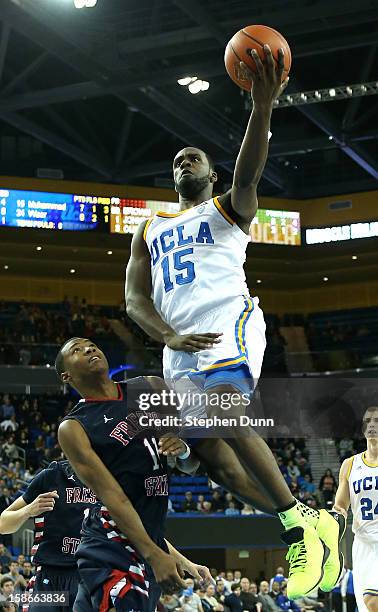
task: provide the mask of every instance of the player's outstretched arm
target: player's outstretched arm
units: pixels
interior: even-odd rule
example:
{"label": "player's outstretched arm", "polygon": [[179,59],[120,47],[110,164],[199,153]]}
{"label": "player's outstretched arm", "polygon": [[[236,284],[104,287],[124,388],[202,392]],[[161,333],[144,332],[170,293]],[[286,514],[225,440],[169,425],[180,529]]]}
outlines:
{"label": "player's outstretched arm", "polygon": [[343,461],[340,469],[339,478],[339,483],[338,488],[336,493],[334,505],[332,510],[339,513],[344,514],[346,517],[350,504],[350,496],[348,479],[353,460],[353,458],[348,458]]}
{"label": "player's outstretched arm", "polygon": [[252,71],[241,61],[241,70],[246,71],[246,78],[252,80],[251,96],[253,101],[253,110],[251,114],[236,162],[231,193],[231,207],[236,214],[238,219],[243,222],[238,224],[248,233],[249,226],[255,215],[258,207],[257,192],[257,186],[261,177],[267,160],[269,139],[268,137],[274,100],[280,95],[287,84],[288,78],[282,85],[282,78],[284,67],[284,53],[282,49],[279,53],[279,59],[276,66],[269,46],[265,44],[264,49],[266,62],[262,63],[256,51],[252,48],[251,56],[256,65],[256,72]]}
{"label": "player's outstretched arm", "polygon": [[28,519],[53,510],[55,503],[55,499],[59,497],[56,491],[52,491],[41,494],[32,502],[27,504],[22,497],[17,498],[8,508],[1,513],[0,518],[0,534],[8,534],[15,533]]}
{"label": "player's outstretched arm", "polygon": [[118,527],[130,540],[142,557],[146,559],[153,569],[157,581],[165,590],[181,588],[186,586],[178,574],[174,560],[154,543],[147,533],[138,514],[132,504],[110,472],[93,449],[87,435],[81,425],[76,420],[65,420],[60,426],[58,432],[58,439],[62,449],[80,480],[90,488],[107,508],[112,518],[116,523]]}
{"label": "player's outstretched arm", "polygon": [[126,309],[128,316],[132,319],[152,338],[176,350],[192,352],[208,348],[219,341],[221,334],[208,333],[200,334],[179,335],[163,320],[154,307],[151,295],[152,288],[150,255],[143,236],[145,224],[141,222],[133,238],[131,246],[131,255],[126,271],[125,295]]}

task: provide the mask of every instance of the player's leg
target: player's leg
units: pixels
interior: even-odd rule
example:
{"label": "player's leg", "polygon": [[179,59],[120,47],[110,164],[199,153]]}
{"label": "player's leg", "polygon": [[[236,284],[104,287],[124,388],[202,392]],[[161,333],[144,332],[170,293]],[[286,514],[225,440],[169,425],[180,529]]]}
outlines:
{"label": "player's leg", "polygon": [[378,543],[362,541],[355,537],[358,541],[356,546],[359,548],[358,559],[359,566],[357,571],[361,575],[361,584],[364,604],[369,612],[378,612]]}
{"label": "player's leg", "polygon": [[[267,494],[263,492],[262,488],[252,474],[247,472],[244,465],[231,447],[223,439],[212,438],[208,439],[197,439],[193,450],[212,479],[239,499],[268,514],[277,515],[276,509]],[[326,562],[324,576],[322,580],[322,590],[330,591],[339,578],[340,564],[342,567],[342,559],[338,557],[338,543],[345,531],[345,519],[341,516],[336,516],[340,521],[340,526],[326,510],[315,510],[296,500],[298,509],[307,523],[316,529],[318,535],[334,552],[330,563],[330,556]]]}
{"label": "player's leg", "polygon": [[[289,592],[292,597],[299,596],[311,590],[311,581],[319,583],[323,591],[330,591],[336,584],[343,566],[343,558],[339,548],[339,543],[345,530],[345,518],[338,514],[339,522],[325,511],[314,511],[296,500],[292,495],[278,467],[271,451],[263,439],[251,429],[232,427],[221,429],[227,444],[232,447],[240,462],[246,470],[251,481],[257,480],[264,493],[262,503],[268,501],[274,508],[286,530],[283,538],[290,547],[288,556],[293,568],[289,585]],[[239,381],[234,384],[212,386],[214,376],[209,376],[209,385],[205,385],[206,392],[219,397],[219,402],[209,401],[205,404],[211,407],[209,414],[214,417],[214,406],[219,407],[222,403],[222,398],[236,394],[241,385]],[[253,486],[243,477],[242,482],[243,488],[253,495]],[[242,395],[240,393],[240,413],[244,410],[245,404]],[[234,400],[233,405],[237,415],[239,409],[238,404]],[[300,563],[296,559],[301,548]],[[231,383],[230,373],[226,376]],[[233,370],[232,374],[236,376],[237,372]]]}
{"label": "player's leg", "polygon": [[216,438],[198,439],[193,449],[194,454],[197,455],[210,478],[231,493],[240,500],[251,505],[261,511],[270,514],[276,514],[274,506],[266,494],[263,493],[261,488],[255,479],[248,475],[234,451],[223,439]]}

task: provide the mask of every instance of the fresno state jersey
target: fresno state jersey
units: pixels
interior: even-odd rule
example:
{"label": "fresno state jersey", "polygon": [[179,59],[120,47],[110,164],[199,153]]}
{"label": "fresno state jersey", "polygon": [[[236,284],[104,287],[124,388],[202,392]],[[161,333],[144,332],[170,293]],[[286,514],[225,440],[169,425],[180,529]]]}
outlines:
{"label": "fresno state jersey", "polygon": [[[141,376],[123,383],[118,383],[118,399],[82,399],[65,418],[77,420],[85,430],[94,450],[119,484],[133,505],[151,539],[159,545],[164,545],[164,531],[168,500],[167,458],[159,455],[157,442],[155,437],[156,431],[144,425],[142,417],[146,418],[146,410],[141,410],[138,405],[140,391],[154,392],[148,382]],[[107,510],[104,506],[98,511],[94,510],[96,516],[93,521],[90,516],[84,525],[95,524],[100,521],[107,526],[117,527],[108,515]],[[149,417],[153,419],[154,413],[148,412]],[[113,532],[109,532],[110,539]]]}
{"label": "fresno state jersey", "polygon": [[243,268],[246,257],[246,250],[250,237],[243,232],[222,207],[216,197],[192,208],[176,213],[158,212],[146,225],[144,236],[151,256],[152,298],[155,308],[166,322],[178,333],[189,333],[194,323],[214,308],[222,306],[232,297],[249,294]]}
{"label": "fresno state jersey", "polygon": [[353,522],[352,529],[355,535],[372,543],[378,543],[378,465],[372,465],[367,462],[365,452],[354,455],[351,459],[351,463],[349,467],[349,484],[351,507],[353,515]]}
{"label": "fresno state jersey", "polygon": [[68,461],[53,461],[48,467],[37,474],[32,480],[23,496],[23,500],[28,504],[32,503],[40,494],[56,490],[59,496],[55,501],[54,509],[34,518],[35,527],[34,542],[31,553],[31,559],[35,564],[61,567],[76,566],[75,554],[81,538],[81,531],[85,510],[95,505],[97,500],[93,492],[82,484],[74,473]]}

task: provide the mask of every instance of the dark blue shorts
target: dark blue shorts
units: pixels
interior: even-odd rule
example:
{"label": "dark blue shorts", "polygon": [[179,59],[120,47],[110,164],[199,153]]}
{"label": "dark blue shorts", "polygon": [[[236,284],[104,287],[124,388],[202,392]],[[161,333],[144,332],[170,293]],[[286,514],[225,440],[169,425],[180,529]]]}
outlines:
{"label": "dark blue shorts", "polygon": [[70,568],[46,566],[38,566],[35,576],[31,578],[27,586],[26,592],[31,594],[51,592],[68,592],[69,596],[69,606],[56,605],[53,602],[47,606],[42,606],[37,603],[32,603],[20,606],[21,612],[45,612],[49,609],[49,612],[72,612],[78,589],[79,579],[78,569],[74,568]]}
{"label": "dark blue shorts", "polygon": [[76,554],[81,583],[76,606],[73,612],[87,612],[89,603],[96,612],[106,612],[114,607],[117,612],[154,612],[161,593],[151,568],[135,550],[129,540],[118,531],[113,525],[107,528],[109,517],[103,512],[102,523],[93,514],[85,520],[84,533]]}

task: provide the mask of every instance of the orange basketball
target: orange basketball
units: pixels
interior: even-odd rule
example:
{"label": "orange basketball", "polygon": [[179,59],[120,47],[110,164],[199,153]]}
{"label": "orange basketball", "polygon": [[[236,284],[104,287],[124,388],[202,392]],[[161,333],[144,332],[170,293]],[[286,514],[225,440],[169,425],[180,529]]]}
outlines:
{"label": "orange basketball", "polygon": [[254,60],[246,51],[250,49],[255,49],[259,55],[261,60],[265,60],[263,45],[267,43],[270,47],[274,58],[278,62],[278,49],[284,48],[284,65],[283,80],[285,80],[290,70],[291,64],[291,53],[290,48],[285,38],[277,31],[267,26],[261,25],[252,25],[241,29],[233,36],[226,46],[224,59],[227,72],[231,79],[241,88],[250,92],[252,84],[251,81],[244,78],[240,70],[240,61],[242,61],[253,71],[257,70]]}

